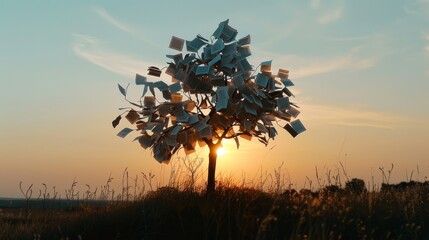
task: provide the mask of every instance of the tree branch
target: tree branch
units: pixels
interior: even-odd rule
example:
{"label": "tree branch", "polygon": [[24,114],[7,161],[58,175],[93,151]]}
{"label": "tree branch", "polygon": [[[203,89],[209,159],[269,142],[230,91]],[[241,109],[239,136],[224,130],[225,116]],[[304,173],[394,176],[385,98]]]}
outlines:
{"label": "tree branch", "polygon": [[253,136],[251,134],[242,132],[240,133],[235,133],[234,135],[227,137],[225,135],[224,139],[232,139],[241,135],[246,135]]}
{"label": "tree branch", "polygon": [[210,147],[214,146],[213,145],[213,142],[206,138],[202,138],[203,141]]}

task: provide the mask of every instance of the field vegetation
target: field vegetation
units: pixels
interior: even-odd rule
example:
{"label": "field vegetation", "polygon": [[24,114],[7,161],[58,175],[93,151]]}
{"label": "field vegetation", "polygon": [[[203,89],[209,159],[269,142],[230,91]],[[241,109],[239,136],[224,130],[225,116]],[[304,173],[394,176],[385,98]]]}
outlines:
{"label": "field vegetation", "polygon": [[249,186],[235,183],[224,178],[218,182],[216,192],[207,194],[204,190],[204,185],[196,185],[197,172],[194,168],[198,168],[201,160],[196,159],[194,163],[188,162],[182,166],[189,174],[180,182],[173,173],[168,186],[157,188],[153,187],[154,174],[142,174],[141,185],[137,184],[137,178],[129,178],[127,170],[124,172],[123,189],[117,194],[110,187],[112,177],[99,190],[88,187],[88,192],[80,193],[75,190],[76,181],[65,191],[66,199],[59,199],[58,194],[39,191],[39,197],[32,197],[32,187],[25,188],[21,185],[25,203],[22,207],[5,207],[0,210],[0,239],[425,239],[429,234],[429,182],[415,182],[410,178],[405,182],[394,185],[388,184],[388,179],[393,168],[386,172],[382,169],[384,184],[378,189],[371,185],[369,190],[364,181],[357,179],[349,179],[345,173],[344,185],[338,176],[328,176],[332,179],[322,181],[323,185],[297,190],[291,188],[284,180],[279,166],[270,177],[261,175],[260,183]]}

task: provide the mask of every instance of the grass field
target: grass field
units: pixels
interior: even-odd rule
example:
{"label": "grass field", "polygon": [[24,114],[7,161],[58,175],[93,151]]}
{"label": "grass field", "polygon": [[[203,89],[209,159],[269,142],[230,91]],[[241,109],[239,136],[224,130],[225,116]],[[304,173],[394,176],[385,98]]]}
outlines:
{"label": "grass field", "polygon": [[79,199],[80,204],[61,207],[45,207],[31,203],[17,208],[5,207],[0,210],[0,239],[426,239],[429,234],[429,189],[427,184],[412,182],[404,187],[385,188],[381,191],[367,191],[361,186],[346,185],[345,189],[334,185],[322,188],[317,191],[303,190],[299,192],[291,189],[273,192],[266,192],[251,188],[220,184],[214,194],[207,195],[202,191],[163,187],[132,199],[111,200],[100,204]]}

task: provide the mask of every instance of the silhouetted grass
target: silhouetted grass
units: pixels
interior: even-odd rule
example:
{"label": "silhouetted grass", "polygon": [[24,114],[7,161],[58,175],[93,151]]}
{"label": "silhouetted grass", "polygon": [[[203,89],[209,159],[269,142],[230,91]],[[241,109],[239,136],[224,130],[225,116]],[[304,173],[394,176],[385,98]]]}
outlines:
{"label": "silhouetted grass", "polygon": [[400,190],[391,190],[378,192],[356,191],[327,187],[317,192],[287,190],[281,193],[269,193],[251,188],[229,187],[219,187],[213,195],[205,195],[204,193],[167,187],[152,191],[135,201],[113,201],[103,206],[82,205],[76,208],[40,211],[30,210],[29,216],[25,216],[24,209],[10,210],[3,210],[0,217],[0,239],[426,239],[429,234],[429,190],[425,184]]}

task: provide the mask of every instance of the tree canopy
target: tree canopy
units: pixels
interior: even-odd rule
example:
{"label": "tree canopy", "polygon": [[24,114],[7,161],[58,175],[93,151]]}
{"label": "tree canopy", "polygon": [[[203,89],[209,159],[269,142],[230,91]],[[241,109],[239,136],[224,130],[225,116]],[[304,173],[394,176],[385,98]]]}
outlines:
{"label": "tree canopy", "polygon": [[[218,147],[223,139],[234,139],[238,149],[242,139],[249,140],[255,138],[263,144],[267,145],[269,141],[277,136],[276,126],[283,128],[294,137],[306,130],[300,120],[296,119],[300,112],[297,105],[290,100],[295,95],[288,89],[294,85],[289,78],[289,71],[285,69],[280,69],[274,74],[271,68],[271,60],[262,62],[256,68],[249,63],[251,37],[248,35],[236,40],[238,31],[230,26],[228,20],[220,23],[210,38],[206,39],[200,35],[189,41],[173,36],[168,47],[180,53],[166,55],[169,61],[164,68],[160,68],[152,66],[148,68],[148,74],[152,78],[171,77],[171,84],[161,80],[150,82],[146,76],[136,74],[135,83],[142,86],[143,90],[141,97],[137,102],[127,100],[127,88],[118,85],[120,91],[128,102],[132,104],[134,108],[128,108],[112,122],[113,127],[117,126],[123,115],[135,128],[125,128],[119,132],[117,136],[124,137],[134,130],[141,132],[135,139],[144,149],[152,148],[154,158],[160,162],[168,162],[177,151],[183,148],[186,154],[194,153],[197,143],[201,148],[206,145]],[[185,45],[187,52],[181,53]]]}

